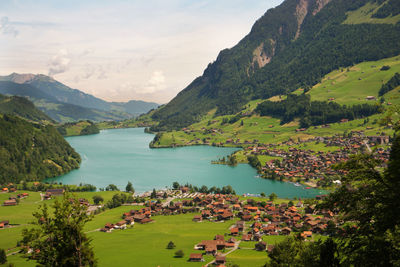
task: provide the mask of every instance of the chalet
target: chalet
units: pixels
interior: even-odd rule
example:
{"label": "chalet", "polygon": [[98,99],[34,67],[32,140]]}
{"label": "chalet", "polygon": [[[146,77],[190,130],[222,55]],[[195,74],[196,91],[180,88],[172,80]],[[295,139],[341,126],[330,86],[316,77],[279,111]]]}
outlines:
{"label": "chalet", "polygon": [[284,227],[286,228],[281,229],[281,233],[284,235],[291,235],[289,234],[293,231],[288,227]]}
{"label": "chalet", "polygon": [[119,229],[126,229],[126,221],[124,220],[122,221],[121,221],[115,224],[114,228]]}
{"label": "chalet", "polygon": [[376,100],[376,97],[374,96],[368,96],[367,95],[366,100]]}
{"label": "chalet", "polygon": [[143,224],[149,223],[153,221],[152,219],[145,217],[147,218],[145,218],[138,223]]}
{"label": "chalet", "polygon": [[3,189],[2,187],[2,192],[7,193],[9,191],[8,188],[4,187]]}
{"label": "chalet", "polygon": [[18,204],[16,200],[14,199],[10,199],[12,200],[8,200],[4,201],[3,206],[14,206]]}
{"label": "chalet", "polygon": [[202,254],[196,253],[191,253],[189,259],[189,261],[194,262],[200,262],[204,261]]}
{"label": "chalet", "polygon": [[46,194],[48,194],[52,196],[60,196],[64,194],[65,190],[63,189],[48,189],[46,192]]}
{"label": "chalet", "polygon": [[231,235],[236,236],[239,234],[239,229],[237,227],[233,227],[232,229],[231,227],[230,233],[231,231]]}
{"label": "chalet", "polygon": [[233,218],[233,213],[229,211],[224,211],[223,213],[218,215],[218,220],[228,220],[232,218]]}
{"label": "chalet", "polygon": [[215,240],[220,240],[224,241],[225,240],[223,235],[216,235],[214,239]]}
{"label": "chalet", "polygon": [[252,234],[243,234],[242,239],[242,241],[251,241],[252,239]]}
{"label": "chalet", "polygon": [[224,256],[216,256],[216,257],[215,261],[216,265],[224,265],[226,262],[226,257]]}
{"label": "chalet", "polygon": [[259,242],[255,244],[255,249],[258,251],[265,251],[267,247],[267,246],[266,242],[262,241]]}
{"label": "chalet", "polygon": [[202,221],[202,217],[199,215],[195,215],[192,220],[192,221],[197,222],[201,222]]}
{"label": "chalet", "polygon": [[202,214],[201,212],[202,218],[206,218],[204,219],[212,217],[211,212],[210,210],[202,210]]}
{"label": "chalet", "polygon": [[245,222],[243,221],[237,221],[236,224],[237,229],[238,227],[239,232],[242,232],[244,230]]}
{"label": "chalet", "polygon": [[137,222],[141,223],[146,217],[145,215],[141,214],[137,214],[136,216],[135,214],[133,218],[135,222]]}

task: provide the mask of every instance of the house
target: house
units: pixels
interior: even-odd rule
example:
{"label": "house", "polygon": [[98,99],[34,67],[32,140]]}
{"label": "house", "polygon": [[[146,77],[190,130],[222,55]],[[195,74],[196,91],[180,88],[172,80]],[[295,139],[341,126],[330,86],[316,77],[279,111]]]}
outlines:
{"label": "house", "polygon": [[232,236],[237,236],[239,232],[239,229],[236,227],[231,228],[231,232],[230,230]]}
{"label": "house", "polygon": [[9,191],[8,188],[4,187],[6,188],[2,188],[2,192],[7,193]]}
{"label": "house", "polygon": [[196,253],[191,253],[189,259],[189,261],[194,262],[200,262],[204,261],[202,254]]}
{"label": "house", "polygon": [[149,218],[144,218],[144,219],[139,222],[139,223],[144,224],[152,222],[153,220]]}
{"label": "house", "polygon": [[226,262],[226,257],[224,256],[217,256],[215,261],[216,265],[224,265]]}
{"label": "house", "polygon": [[46,194],[48,194],[52,196],[60,196],[64,194],[65,190],[61,188],[62,189],[48,189],[46,192]]}
{"label": "house", "polygon": [[288,227],[286,227],[282,229],[281,232],[283,235],[291,235],[289,234],[293,231]]}
{"label": "house", "polygon": [[267,246],[266,242],[262,241],[259,242],[255,244],[255,249],[258,251],[265,251],[267,247]]}
{"label": "house", "polygon": [[376,97],[374,96],[368,96],[367,95],[366,100],[376,100]]}
{"label": "house", "polygon": [[119,229],[126,229],[126,221],[124,220],[122,221],[121,221],[115,224],[114,228]]}
{"label": "house", "polygon": [[195,215],[192,220],[192,221],[197,222],[201,222],[202,220],[202,219],[201,215]]}
{"label": "house", "polygon": [[224,241],[225,240],[223,235],[216,235],[214,239],[215,240],[223,240]]}
{"label": "house", "polygon": [[252,237],[252,234],[243,234],[242,239],[242,241],[251,241]]}
{"label": "house", "polygon": [[233,218],[233,213],[229,211],[226,211],[226,209],[223,213],[218,215],[218,220],[228,220],[232,218]]}
{"label": "house", "polygon": [[12,200],[8,200],[4,201],[3,206],[14,206],[18,204],[16,200],[14,199],[10,199]]}

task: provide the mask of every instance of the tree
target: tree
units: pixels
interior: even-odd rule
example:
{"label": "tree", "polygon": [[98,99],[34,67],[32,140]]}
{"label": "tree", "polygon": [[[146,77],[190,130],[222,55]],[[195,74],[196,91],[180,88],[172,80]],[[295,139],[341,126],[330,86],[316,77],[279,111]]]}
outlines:
{"label": "tree", "polygon": [[176,245],[171,241],[170,241],[167,246],[167,249],[172,249],[176,247]]}
{"label": "tree", "polygon": [[270,201],[274,201],[277,197],[277,196],[274,192],[269,195],[269,199]]}
{"label": "tree", "polygon": [[101,201],[102,203],[104,200],[102,196],[96,195],[92,197],[93,200],[95,205],[99,205]]}
{"label": "tree", "polygon": [[182,258],[184,256],[184,252],[181,250],[179,250],[175,252],[175,257],[180,258]]}
{"label": "tree", "polygon": [[62,200],[56,199],[52,207],[55,211],[51,215],[46,204],[40,207],[39,211],[33,213],[35,220],[34,224],[36,227],[23,230],[23,237],[22,244],[31,248],[33,252],[25,256],[31,260],[36,260],[39,265],[48,266],[96,266],[97,263],[91,243],[91,239],[87,237],[83,230],[85,224],[93,218],[87,214],[87,206],[81,205],[77,199],[71,199],[71,195],[65,194]]}
{"label": "tree", "polygon": [[4,249],[0,249],[0,264],[5,264],[7,262],[7,258],[6,253]]}
{"label": "tree", "polygon": [[154,199],[157,197],[157,194],[155,189],[154,188],[151,194],[151,198]]}
{"label": "tree", "polygon": [[178,190],[180,186],[178,182],[173,182],[173,189],[177,190],[177,188]]}
{"label": "tree", "polygon": [[105,189],[107,191],[119,191],[118,187],[117,186],[113,184],[109,184]]}
{"label": "tree", "polygon": [[260,195],[261,197],[265,197],[266,195],[263,191]]}
{"label": "tree", "polygon": [[135,191],[131,182],[128,182],[127,186],[126,187],[126,192],[132,193],[132,195]]}

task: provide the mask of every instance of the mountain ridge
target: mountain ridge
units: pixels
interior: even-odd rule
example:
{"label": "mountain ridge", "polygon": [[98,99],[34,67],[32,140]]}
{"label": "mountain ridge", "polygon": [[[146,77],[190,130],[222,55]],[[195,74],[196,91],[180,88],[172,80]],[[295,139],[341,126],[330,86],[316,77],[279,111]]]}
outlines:
{"label": "mountain ridge", "polygon": [[[0,93],[11,95],[17,95],[31,98],[40,109],[49,115],[54,119],[58,121],[65,121],[84,120],[88,119],[96,121],[109,120],[122,120],[139,115],[159,106],[158,103],[135,100],[131,100],[127,102],[108,102],[76,89],[71,88],[59,82],[52,77],[41,74],[23,74],[13,73],[6,76],[0,76]],[[58,112],[54,105],[61,108],[63,112]],[[86,114],[83,118],[76,113]]]}
{"label": "mountain ridge", "polygon": [[337,68],[350,66],[368,60],[377,60],[399,54],[400,28],[399,24],[361,24],[347,25],[343,24],[348,12],[358,9],[368,3],[382,0],[358,0],[354,1],[334,0],[329,1],[313,0],[286,0],[281,5],[267,11],[253,26],[250,32],[234,48],[222,50],[215,61],[207,66],[202,76],[198,77],[183,90],[161,110],[154,113],[153,118],[161,123],[151,130],[160,131],[178,129],[199,121],[209,111],[217,107],[216,115],[233,114],[239,111],[242,106],[253,99],[266,99],[275,95],[286,94],[301,88],[308,88],[319,82],[322,77]]}

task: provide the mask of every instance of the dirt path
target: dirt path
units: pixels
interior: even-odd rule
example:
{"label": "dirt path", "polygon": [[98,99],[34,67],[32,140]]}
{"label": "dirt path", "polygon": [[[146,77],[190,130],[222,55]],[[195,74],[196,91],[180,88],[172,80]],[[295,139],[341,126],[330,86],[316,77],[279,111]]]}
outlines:
{"label": "dirt path", "polygon": [[[237,241],[236,243],[235,241],[235,246],[229,251],[223,254],[220,255],[222,256],[226,256],[238,249],[239,246],[241,241]],[[206,266],[208,266],[214,263],[215,261],[215,259],[205,265]]]}

